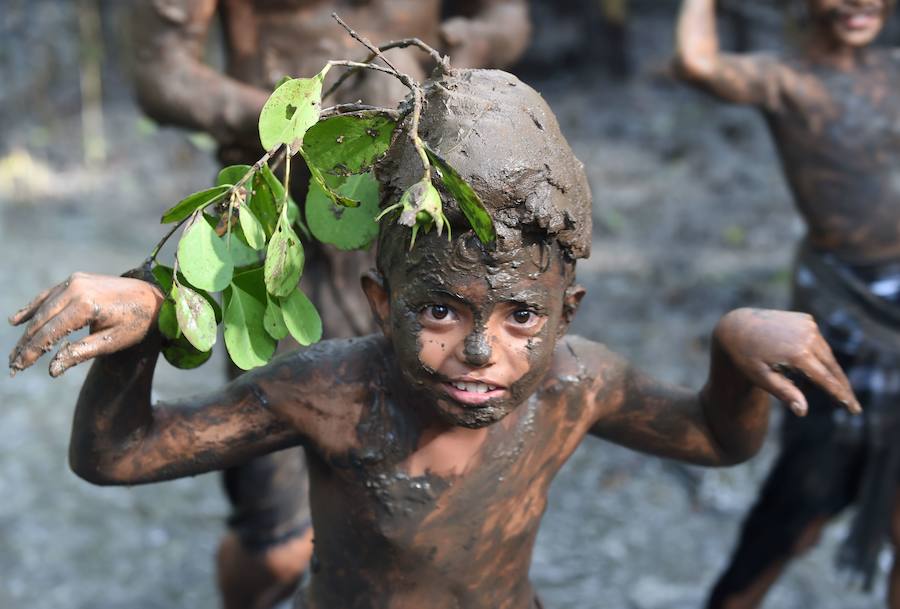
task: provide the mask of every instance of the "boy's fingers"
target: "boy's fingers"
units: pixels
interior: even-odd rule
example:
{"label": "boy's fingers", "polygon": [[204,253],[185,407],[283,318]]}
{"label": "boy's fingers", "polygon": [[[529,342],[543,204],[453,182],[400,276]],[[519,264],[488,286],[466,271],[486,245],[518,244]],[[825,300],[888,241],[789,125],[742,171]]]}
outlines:
{"label": "boy's fingers", "polygon": [[47,289],[42,292],[24,307],[19,310],[8,318],[8,321],[11,325],[16,326],[29,320],[45,300],[54,293],[58,291],[61,285],[57,285]]}
{"label": "boy's fingers", "polygon": [[785,403],[796,416],[805,416],[808,410],[808,404],[803,394],[794,383],[782,375],[774,371],[770,371],[764,375],[764,383],[761,388],[773,395],[777,399]]}
{"label": "boy's fingers", "polygon": [[830,347],[822,340],[820,349],[818,353],[819,360],[844,391],[845,393],[849,394],[849,398],[840,400],[851,413],[860,414],[862,411],[861,405],[853,392],[850,382],[843,370],[836,360]]}
{"label": "boy's fingers", "polygon": [[[69,295],[63,291],[52,294],[30,315],[30,320],[18,342],[13,353],[15,354],[22,351],[27,343],[31,342],[32,340],[42,329],[49,321],[63,317],[62,312],[67,309],[70,300]],[[70,315],[64,317],[67,319],[71,318],[74,312],[69,308]],[[76,327],[83,327],[83,324]]]}
{"label": "boy's fingers", "polygon": [[49,370],[51,377],[57,377],[75,365],[90,359],[115,352],[121,348],[116,339],[119,332],[114,328],[92,333],[80,341],[65,344],[53,358],[50,363]]}
{"label": "boy's fingers", "polygon": [[88,320],[79,318],[74,315],[71,307],[62,311],[56,316],[46,323],[26,341],[20,341],[9,364],[10,368],[14,371],[24,370],[29,367],[45,353],[51,349],[53,345],[70,333],[88,324]]}
{"label": "boy's fingers", "polygon": [[817,355],[813,354],[809,358],[804,358],[798,366],[799,371],[807,377],[807,379],[825,391],[853,412],[858,408],[858,403],[846,379],[842,382],[839,378],[835,377]]}

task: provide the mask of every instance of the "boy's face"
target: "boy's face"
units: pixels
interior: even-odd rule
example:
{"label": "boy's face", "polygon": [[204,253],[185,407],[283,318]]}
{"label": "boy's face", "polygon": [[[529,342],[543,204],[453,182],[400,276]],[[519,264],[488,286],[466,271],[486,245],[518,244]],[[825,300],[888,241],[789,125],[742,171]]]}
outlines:
{"label": "boy's face", "polygon": [[816,25],[833,41],[843,46],[862,47],[872,43],[884,26],[889,8],[887,0],[808,0],[810,12]]}
{"label": "boy's face", "polygon": [[419,239],[400,269],[390,269],[389,294],[371,280],[363,284],[386,335],[392,340],[405,381],[415,388],[415,393],[445,421],[471,428],[483,427],[503,418],[533,393],[549,369],[557,339],[564,333],[584,290],[569,287],[570,280],[556,250],[537,244],[504,254],[501,260],[488,255],[474,237],[456,239],[451,243],[433,233]]}

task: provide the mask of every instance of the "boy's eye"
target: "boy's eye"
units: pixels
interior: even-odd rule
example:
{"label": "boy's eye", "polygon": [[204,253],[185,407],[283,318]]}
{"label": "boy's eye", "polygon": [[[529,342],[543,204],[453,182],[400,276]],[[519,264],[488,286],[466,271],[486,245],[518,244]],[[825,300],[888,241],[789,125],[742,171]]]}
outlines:
{"label": "boy's eye", "polygon": [[523,325],[527,324],[532,320],[534,315],[533,312],[526,309],[520,309],[515,311],[512,315],[514,321],[519,324]]}
{"label": "boy's eye", "polygon": [[452,316],[452,311],[449,306],[438,304],[433,304],[425,307],[422,311],[426,319],[437,321],[441,321],[446,320]]}

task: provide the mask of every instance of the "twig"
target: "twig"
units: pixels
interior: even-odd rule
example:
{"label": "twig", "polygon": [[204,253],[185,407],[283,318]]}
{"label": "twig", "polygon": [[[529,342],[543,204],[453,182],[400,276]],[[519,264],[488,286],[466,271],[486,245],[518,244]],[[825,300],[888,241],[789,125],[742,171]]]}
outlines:
{"label": "twig", "polygon": [[365,46],[369,51],[380,59],[393,71],[395,75],[399,76],[400,74],[399,70],[382,54],[380,50],[373,45],[369,40],[359,34],[338,16],[336,12],[332,12],[332,16],[349,34],[353,38]]}
{"label": "twig", "polygon": [[352,103],[350,104],[340,104],[323,109],[320,114],[320,120],[322,119],[345,115],[371,113],[384,115],[398,122],[401,117],[401,112],[395,109],[386,108],[358,103]]}

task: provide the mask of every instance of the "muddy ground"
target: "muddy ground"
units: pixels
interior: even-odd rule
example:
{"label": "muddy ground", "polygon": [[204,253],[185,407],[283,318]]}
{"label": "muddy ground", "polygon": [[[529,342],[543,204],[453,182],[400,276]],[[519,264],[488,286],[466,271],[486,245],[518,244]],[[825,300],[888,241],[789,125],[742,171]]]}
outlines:
{"label": "muddy ground", "polygon": [[[628,84],[609,81],[595,65],[528,77],[553,105],[579,157],[587,166],[596,199],[594,256],[579,266],[579,277],[589,290],[574,331],[604,342],[665,379],[698,387],[705,375],[709,331],[722,313],[738,305],[783,306],[792,247],[800,233],[762,121],[750,111],[724,107],[672,83],[663,73],[668,24],[656,24],[654,37],[644,45],[637,77]],[[215,475],[139,488],[97,488],[79,480],[67,469],[66,454],[72,405],[86,369],[76,369],[51,382],[43,365],[0,384],[0,606],[7,609],[212,608],[216,606],[211,559],[227,510]],[[559,609],[685,609],[697,607],[726,558],[741,518],[773,455],[773,442],[750,464],[726,470],[700,470],[652,459],[589,439],[556,480],[535,553],[533,578],[548,607]],[[13,114],[3,105],[0,157],[0,311],[11,312],[37,291],[76,270],[118,273],[139,263],[161,234],[157,216],[184,193],[205,187],[215,170],[207,140],[143,122],[126,94],[112,95],[105,109],[109,159],[89,167],[81,161],[81,123],[70,102],[48,122],[47,112]],[[769,597],[766,609],[860,609],[880,606],[879,597],[847,592],[831,569],[832,553],[846,527],[844,519],[828,530],[822,546],[795,564]],[[190,374],[163,368],[155,390],[161,398],[189,394],[221,383],[221,360]],[[11,348],[17,332],[0,325],[0,347]]]}

